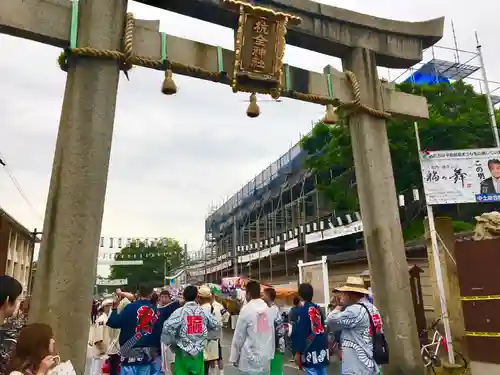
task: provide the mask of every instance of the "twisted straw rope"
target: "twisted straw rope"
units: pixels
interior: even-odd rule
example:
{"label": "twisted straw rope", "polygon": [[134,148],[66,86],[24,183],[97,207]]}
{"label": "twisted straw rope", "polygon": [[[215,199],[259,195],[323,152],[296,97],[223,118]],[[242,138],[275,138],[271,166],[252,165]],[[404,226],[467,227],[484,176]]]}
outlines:
{"label": "twisted straw rope", "polygon": [[353,89],[354,96],[354,100],[350,102],[341,104],[339,108],[345,108],[353,110],[355,112],[363,112],[373,116],[385,119],[389,119],[392,117],[390,113],[380,110],[372,108],[362,103],[361,102],[361,88],[356,76],[353,72],[349,71],[344,71]]}
{"label": "twisted straw rope", "polygon": [[[126,24],[123,42],[123,52],[105,49],[98,49],[90,47],[81,47],[69,49],[69,54],[76,56],[84,56],[114,60],[120,62],[120,67],[123,71],[127,72],[135,65],[157,70],[166,70],[165,61],[138,56],[133,53],[133,33],[135,24],[135,20],[132,13],[127,13],[126,18]],[[168,66],[177,73],[215,82],[230,84],[230,80],[225,73],[215,72],[209,71],[202,68],[187,65],[172,61],[167,61]],[[59,60],[60,66],[62,70],[66,70],[65,63],[66,53],[65,51],[63,58]]]}
{"label": "twisted straw rope", "polygon": [[282,96],[288,97],[299,100],[324,105],[332,104],[340,109],[348,109],[349,114],[363,112],[376,117],[388,120],[392,117],[390,113],[372,108],[362,103],[361,102],[361,88],[356,76],[352,71],[344,71],[352,87],[354,96],[354,100],[344,103],[341,102],[337,99],[332,99],[326,96],[312,94],[308,94],[294,91],[286,91],[282,92]]}
{"label": "twisted straw rope", "polygon": [[[220,83],[230,85],[231,81],[225,72],[217,72],[209,71],[205,69],[168,60],[166,65],[164,61],[138,56],[133,53],[133,35],[135,24],[135,20],[132,13],[127,13],[125,30],[123,40],[123,52],[105,49],[98,49],[90,47],[81,47],[70,49],[69,53],[76,56],[85,56],[115,60],[120,63],[120,67],[124,72],[128,72],[135,65],[157,70],[164,70],[168,67],[174,72],[180,74]],[[363,112],[378,118],[388,119],[392,118],[390,113],[372,108],[361,103],[361,90],[359,82],[353,72],[349,71],[344,71],[353,89],[354,100],[346,103],[342,103],[337,99],[333,99],[328,96],[319,95],[304,93],[292,90],[286,91],[281,89],[281,96],[322,105],[332,105],[348,109],[351,113],[359,112]],[[65,65],[66,57],[65,52],[59,62],[62,70],[67,70]]]}

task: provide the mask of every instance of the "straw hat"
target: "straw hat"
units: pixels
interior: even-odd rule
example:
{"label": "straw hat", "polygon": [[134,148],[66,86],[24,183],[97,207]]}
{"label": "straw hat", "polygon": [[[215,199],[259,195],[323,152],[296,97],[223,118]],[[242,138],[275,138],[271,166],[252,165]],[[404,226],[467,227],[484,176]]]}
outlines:
{"label": "straw hat", "polygon": [[210,288],[206,285],[202,285],[201,287],[200,285],[198,292],[198,296],[202,298],[210,298],[212,297],[212,293]]}
{"label": "straw hat", "polygon": [[100,309],[101,308],[108,307],[106,306],[111,306],[113,304],[114,300],[113,298],[107,298],[103,300],[100,304],[98,308]]}
{"label": "straw hat", "polygon": [[369,295],[373,294],[365,287],[365,285],[364,281],[361,277],[349,276],[346,281],[345,285],[342,286],[334,289],[335,291],[342,292],[352,292]]}

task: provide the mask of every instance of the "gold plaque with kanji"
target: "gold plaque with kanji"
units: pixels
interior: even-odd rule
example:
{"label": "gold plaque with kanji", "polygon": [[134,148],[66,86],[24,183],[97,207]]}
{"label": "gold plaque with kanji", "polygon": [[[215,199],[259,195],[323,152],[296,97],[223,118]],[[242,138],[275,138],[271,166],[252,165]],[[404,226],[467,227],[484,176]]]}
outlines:
{"label": "gold plaque with kanji", "polygon": [[235,56],[232,86],[234,92],[242,91],[255,93],[270,94],[276,99],[280,96],[282,83],[282,67],[286,41],[285,40],[287,25],[300,23],[300,18],[288,14],[275,12],[269,9],[252,5],[248,3],[235,0],[225,0],[225,4],[239,11],[238,27],[235,39]]}

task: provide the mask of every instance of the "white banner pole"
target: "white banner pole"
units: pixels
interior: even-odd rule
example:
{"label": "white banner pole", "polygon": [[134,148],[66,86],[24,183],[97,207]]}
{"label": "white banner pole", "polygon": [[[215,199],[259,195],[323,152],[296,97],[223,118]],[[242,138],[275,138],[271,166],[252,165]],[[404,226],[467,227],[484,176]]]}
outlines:
{"label": "white banner pole", "polygon": [[322,258],[323,283],[324,292],[325,306],[324,304],[325,309],[325,313],[326,313],[328,306],[330,302],[329,283],[328,267],[327,256],[323,256]]}
{"label": "white banner pole", "polygon": [[[445,338],[447,342],[448,350],[448,359],[450,364],[455,364],[454,352],[451,333],[451,329],[447,310],[447,306],[444,285],[440,258],[435,225],[433,209],[432,205],[427,204],[427,199],[426,202],[427,214],[432,250],[436,279],[440,300],[442,319],[445,332]],[[421,159],[421,147],[417,121],[414,123],[415,133],[418,151],[419,163]]]}
{"label": "white banner pole", "polygon": [[489,84],[486,73],[485,66],[483,58],[481,46],[477,32],[476,31],[475,35],[477,43],[476,47],[478,56],[479,57],[483,83],[486,93],[486,97],[490,123],[495,141],[496,147],[500,147],[500,140],[499,133],[496,121],[495,110],[492,102],[491,93],[489,88]]}

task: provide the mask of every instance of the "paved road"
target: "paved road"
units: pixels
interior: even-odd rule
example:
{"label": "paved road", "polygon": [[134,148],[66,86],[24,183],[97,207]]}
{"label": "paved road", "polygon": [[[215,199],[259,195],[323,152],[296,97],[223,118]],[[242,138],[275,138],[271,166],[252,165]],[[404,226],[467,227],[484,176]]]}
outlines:
{"label": "paved road", "polygon": [[[230,352],[230,348],[232,337],[232,330],[224,330],[222,337],[222,353],[224,361],[224,375],[239,375],[239,371],[233,366],[228,361]],[[292,357],[290,353],[286,353],[284,360],[284,375],[302,375],[305,373],[299,370],[298,368],[292,360]],[[329,367],[328,372],[330,375],[334,375],[339,373],[339,366],[337,362],[333,362]],[[87,359],[86,366],[85,375],[90,375],[90,369],[92,360],[91,355],[91,351],[89,348],[87,355]]]}

